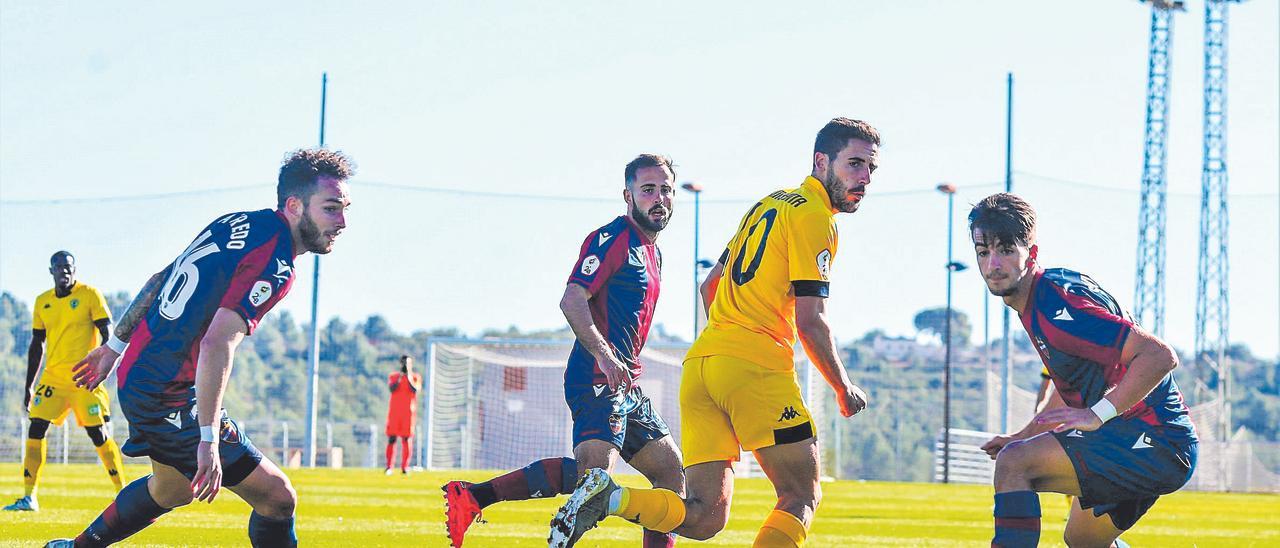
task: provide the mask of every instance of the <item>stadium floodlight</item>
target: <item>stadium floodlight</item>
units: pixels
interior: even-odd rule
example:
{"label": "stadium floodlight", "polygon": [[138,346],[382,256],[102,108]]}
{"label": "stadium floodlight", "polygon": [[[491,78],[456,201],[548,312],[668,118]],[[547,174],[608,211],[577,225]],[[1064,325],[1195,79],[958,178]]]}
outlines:
{"label": "stadium floodlight", "polygon": [[[691,341],[696,339],[699,333],[698,319],[701,308],[699,286],[699,271],[703,262],[709,262],[700,258],[699,236],[700,214],[700,197],[703,187],[695,182],[687,181],[681,184],[681,188],[694,194],[695,203],[694,218],[694,241],[693,264],[693,311],[692,336]],[[710,268],[710,264],[705,268]]]}
{"label": "stadium floodlight", "polygon": [[948,202],[947,229],[947,250],[946,313],[944,323],[944,341],[945,347],[944,370],[944,416],[943,435],[944,445],[943,468],[943,483],[950,483],[950,408],[951,368],[951,325],[953,321],[952,296],[952,277],[954,272],[961,271],[967,268],[961,263],[954,261],[952,245],[953,237],[953,227],[954,197],[957,190],[956,185],[949,183],[942,183],[937,185],[937,190],[946,195]]}

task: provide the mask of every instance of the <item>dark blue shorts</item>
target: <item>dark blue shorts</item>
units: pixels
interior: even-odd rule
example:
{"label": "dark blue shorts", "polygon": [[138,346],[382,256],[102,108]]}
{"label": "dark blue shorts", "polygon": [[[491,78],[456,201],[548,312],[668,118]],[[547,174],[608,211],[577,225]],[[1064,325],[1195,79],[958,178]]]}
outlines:
{"label": "dark blue shorts", "polygon": [[[651,403],[638,386],[633,385],[627,394],[610,393],[606,385],[565,385],[565,395],[573,420],[573,443],[574,447],[587,440],[601,440],[617,446],[623,459],[628,461],[649,442],[670,435],[669,428],[652,407]],[[595,386],[601,386],[601,391],[597,394]]]}
{"label": "dark blue shorts", "polygon": [[[175,468],[189,478],[193,478],[198,468],[196,454],[200,438],[199,428],[196,418],[195,402],[190,402],[181,407],[175,407],[167,416],[141,412],[137,408],[127,404],[122,397],[121,407],[129,422],[129,438],[121,449],[124,454],[133,457],[148,457],[155,461]],[[223,471],[222,485],[235,486],[245,479],[260,463],[263,456],[235,421],[229,418],[224,410],[221,414],[219,453]]]}
{"label": "dark blue shorts", "polygon": [[1176,491],[1187,483],[1195,469],[1198,451],[1198,443],[1188,421],[1161,426],[1153,426],[1141,420],[1126,420],[1117,418],[1108,422],[1100,429],[1092,432],[1072,431],[1053,434],[1065,450],[1074,467],[1081,490],[1080,504],[1083,509],[1092,509],[1096,517],[1107,513],[1118,530],[1128,530],[1153,505],[1158,497]]}

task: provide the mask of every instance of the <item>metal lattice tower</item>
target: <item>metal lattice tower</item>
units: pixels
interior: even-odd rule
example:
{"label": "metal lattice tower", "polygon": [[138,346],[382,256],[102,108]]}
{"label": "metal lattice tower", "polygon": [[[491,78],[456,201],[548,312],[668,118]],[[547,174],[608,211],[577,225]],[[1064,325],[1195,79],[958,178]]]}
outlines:
{"label": "metal lattice tower", "polygon": [[[1225,352],[1229,341],[1228,258],[1228,228],[1229,224],[1227,194],[1228,182],[1227,159],[1227,13],[1230,0],[1205,0],[1204,132],[1195,350],[1201,379],[1208,381],[1212,376],[1223,405],[1227,405],[1225,388],[1229,378]],[[1230,420],[1227,416],[1223,425],[1224,431]]]}
{"label": "metal lattice tower", "polygon": [[1172,35],[1172,10],[1183,10],[1182,1],[1150,0],[1152,8],[1149,55],[1144,154],[1138,229],[1137,261],[1135,287],[1135,314],[1139,322],[1158,335],[1163,335],[1165,298],[1163,285],[1166,249],[1165,239],[1167,186],[1165,169],[1170,68],[1170,51]]}

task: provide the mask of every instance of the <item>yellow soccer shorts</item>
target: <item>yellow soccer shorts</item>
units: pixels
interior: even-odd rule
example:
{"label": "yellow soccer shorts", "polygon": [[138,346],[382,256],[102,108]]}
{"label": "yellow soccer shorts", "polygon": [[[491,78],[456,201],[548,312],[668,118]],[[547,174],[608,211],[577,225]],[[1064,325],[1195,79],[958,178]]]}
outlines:
{"label": "yellow soccer shorts", "polygon": [[771,369],[740,358],[721,355],[688,358],[684,363],[680,391],[681,419],[681,446],[686,467],[707,462],[739,460],[741,450],[754,451],[765,447],[807,440],[815,435],[810,413],[804,404],[794,370]]}
{"label": "yellow soccer shorts", "polygon": [[30,418],[47,420],[55,425],[61,425],[70,411],[74,411],[78,425],[82,427],[98,426],[103,425],[110,409],[109,395],[103,384],[91,391],[78,387],[65,387],[38,383],[30,404]]}

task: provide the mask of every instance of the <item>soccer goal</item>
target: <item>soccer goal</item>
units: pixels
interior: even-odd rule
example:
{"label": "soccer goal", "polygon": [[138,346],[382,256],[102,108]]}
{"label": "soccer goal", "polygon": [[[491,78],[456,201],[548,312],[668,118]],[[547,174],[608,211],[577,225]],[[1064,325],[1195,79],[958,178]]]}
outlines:
{"label": "soccer goal", "polygon": [[[563,378],[572,341],[434,339],[429,346],[426,397],[423,420],[423,465],[429,469],[514,469],[544,457],[572,455],[571,417],[564,399]],[[679,388],[682,362],[688,344],[649,343],[640,356],[645,369],[638,383],[670,428],[674,440],[680,440]],[[797,373],[807,400],[816,375],[802,357],[797,362]],[[739,475],[757,475],[760,471],[747,453],[738,467]],[[818,414],[823,406],[813,406],[812,411]],[[633,472],[629,467],[621,466],[622,472]]]}

